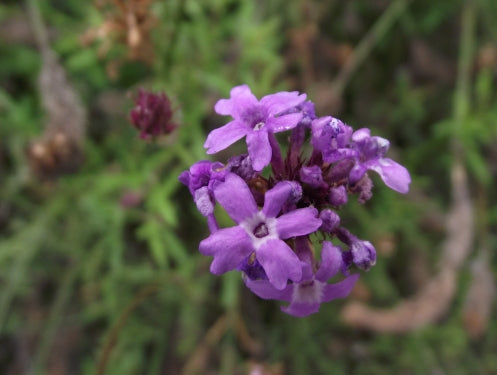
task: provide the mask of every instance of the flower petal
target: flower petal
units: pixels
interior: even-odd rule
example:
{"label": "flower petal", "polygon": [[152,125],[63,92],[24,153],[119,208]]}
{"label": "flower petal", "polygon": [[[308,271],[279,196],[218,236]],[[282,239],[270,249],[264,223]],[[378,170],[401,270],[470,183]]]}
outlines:
{"label": "flower petal", "polygon": [[349,183],[353,185],[354,184],[360,180],[364,175],[366,173],[367,169],[366,165],[363,163],[357,163],[351,170],[349,174]]}
{"label": "flower petal", "polygon": [[252,244],[245,230],[238,226],[234,227],[221,229],[213,233],[208,237],[200,242],[199,251],[204,255],[209,255],[214,257],[210,269],[213,274],[221,274],[234,269],[248,256],[254,251]]}
{"label": "flower petal", "polygon": [[212,201],[210,196],[208,187],[204,186],[196,190],[194,194],[194,200],[198,210],[202,215],[207,217],[208,215],[213,214],[214,210],[214,205]]}
{"label": "flower petal", "polygon": [[302,189],[298,183],[293,181],[281,181],[272,188],[265,193],[264,205],[262,211],[266,217],[276,217],[285,203],[289,201],[298,201],[302,193]]}
{"label": "flower petal", "polygon": [[205,143],[204,144],[204,148],[206,148],[208,154],[216,153],[226,148],[240,139],[247,134],[248,128],[241,122],[235,120],[230,122],[222,127],[212,130],[209,134]]}
{"label": "flower petal", "polygon": [[352,140],[355,142],[360,142],[370,137],[370,132],[371,132],[369,128],[363,128],[356,130],[352,135]]}
{"label": "flower petal", "polygon": [[305,235],[315,231],[322,225],[322,221],[316,217],[318,212],[315,208],[309,207],[295,210],[285,214],[277,218],[276,229],[280,238],[285,239],[297,236]]}
{"label": "flower petal", "polygon": [[256,250],[256,255],[257,259],[263,267],[270,282],[276,289],[281,290],[286,287],[288,279],[295,281],[300,281],[302,274],[301,262],[297,256],[286,243],[277,239],[267,241]]}
{"label": "flower petal", "polygon": [[243,112],[247,109],[257,104],[258,102],[257,98],[253,95],[250,89],[247,85],[241,85],[232,88],[230,92],[230,99],[221,99],[216,103],[214,108],[216,112],[221,115],[230,115],[235,118],[238,119]]}
{"label": "flower petal", "polygon": [[320,307],[320,303],[300,303],[294,302],[289,305],[285,307],[285,306],[280,307],[281,311],[293,316],[300,317],[304,317],[312,314],[318,312]]}
{"label": "flower petal", "polygon": [[246,286],[255,294],[261,298],[266,299],[272,299],[285,301],[290,302],[292,294],[293,284],[287,285],[284,289],[280,290],[276,289],[269,281],[265,280],[252,280],[248,277],[244,277],[244,281]]}
{"label": "flower petal", "polygon": [[272,152],[268,137],[267,130],[262,129],[258,131],[252,131],[247,134],[247,142],[248,152],[250,157],[252,161],[252,166],[255,171],[261,171],[265,166],[269,165],[271,160]]}
{"label": "flower petal", "polygon": [[281,92],[264,96],[260,101],[260,104],[266,107],[270,116],[275,116],[304,102],[306,98],[306,94],[300,94],[296,91],[290,92]]}
{"label": "flower petal", "polygon": [[401,165],[391,159],[387,158],[380,158],[376,163],[366,164],[368,168],[378,173],[386,185],[392,189],[403,194],[407,193],[409,190],[409,185],[411,181],[410,175],[407,169]]}
{"label": "flower petal", "polygon": [[339,298],[343,298],[349,295],[359,277],[359,274],[353,274],[342,281],[334,284],[329,284],[325,285],[323,293],[322,302],[328,302],[335,299]]}
{"label": "flower petal", "polygon": [[238,224],[246,219],[251,218],[254,214],[258,212],[258,209],[250,189],[242,178],[233,173],[230,173],[225,176],[225,181],[216,185],[214,189],[214,194],[216,199],[219,203],[226,211],[231,218]]}
{"label": "flower petal", "polygon": [[266,125],[270,132],[275,133],[286,131],[295,128],[303,116],[302,113],[294,113],[274,118],[267,118]]}
{"label": "flower petal", "polygon": [[329,279],[337,274],[341,267],[343,262],[341,249],[337,246],[328,241],[324,241],[323,243],[321,255],[321,263],[319,268],[315,276],[316,279],[322,282],[325,282]]}

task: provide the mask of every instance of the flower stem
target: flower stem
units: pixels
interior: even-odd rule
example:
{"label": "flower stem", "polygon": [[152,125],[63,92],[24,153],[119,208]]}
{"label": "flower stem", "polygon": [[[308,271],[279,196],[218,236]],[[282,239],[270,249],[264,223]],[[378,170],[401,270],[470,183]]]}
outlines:
{"label": "flower stem", "polygon": [[281,153],[281,150],[277,141],[273,133],[269,133],[268,135],[272,153],[271,164],[273,170],[274,176],[279,177],[283,176],[284,172],[284,165]]}

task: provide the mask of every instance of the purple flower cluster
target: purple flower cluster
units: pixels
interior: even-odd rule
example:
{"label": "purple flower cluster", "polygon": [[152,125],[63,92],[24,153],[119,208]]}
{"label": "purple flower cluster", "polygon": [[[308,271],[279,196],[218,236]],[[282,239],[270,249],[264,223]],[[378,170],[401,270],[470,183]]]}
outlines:
{"label": "purple flower cluster", "polygon": [[[375,264],[376,252],[372,244],[353,235],[341,224],[338,212],[351,195],[356,195],[359,202],[364,203],[372,197],[372,181],[368,175],[369,170],[376,171],[387,186],[401,193],[407,193],[410,181],[409,173],[404,167],[385,156],[390,144],[386,139],[370,135],[370,130],[365,128],[356,131],[341,121],[331,116],[316,117],[313,102],[306,101],[306,95],[295,92],[280,92],[257,99],[245,84],[233,88],[229,99],[220,99],[215,106],[216,112],[222,115],[231,115],[232,121],[208,134],[205,144],[208,154],[217,153],[245,136],[248,153],[232,157],[226,164],[204,160],[196,163],[178,178],[188,187],[201,214],[207,218],[211,235],[200,243],[199,249],[202,254],[214,257],[210,269],[213,274],[221,274],[233,270],[241,270],[246,286],[260,298],[281,300],[290,303],[281,309],[288,314],[301,317],[317,312],[321,303],[348,296],[359,275],[350,273],[354,267],[366,270]],[[217,202],[235,222],[233,227],[219,228],[214,209]],[[274,133],[289,131],[289,144],[284,158]],[[328,283],[334,276],[341,280],[334,283]]]}

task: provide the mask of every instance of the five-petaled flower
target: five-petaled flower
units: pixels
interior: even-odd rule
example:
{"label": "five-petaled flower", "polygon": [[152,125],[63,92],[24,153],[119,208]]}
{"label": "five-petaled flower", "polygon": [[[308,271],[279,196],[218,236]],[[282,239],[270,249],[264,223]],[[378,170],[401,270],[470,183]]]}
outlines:
{"label": "five-petaled flower", "polygon": [[284,112],[297,106],[305,101],[306,95],[295,92],[281,92],[264,96],[259,102],[247,85],[241,85],[233,88],[230,93],[230,99],[220,99],[215,106],[215,111],[219,114],[232,116],[233,120],[223,126],[212,131],[208,136],[204,146],[210,155],[224,149],[243,137],[246,136],[248,151],[253,164],[253,168],[257,171],[261,170],[271,162],[272,150],[270,143],[270,135],[294,128],[303,117],[303,113],[295,113],[283,114]]}
{"label": "five-petaled flower", "polygon": [[390,145],[389,141],[381,137],[374,136],[370,137],[370,129],[364,128],[356,131],[352,134],[352,140],[354,143],[354,147],[357,151],[356,159],[356,163],[350,172],[350,181],[352,184],[358,181],[363,177],[367,170],[372,170],[378,173],[386,185],[397,192],[403,193],[407,193],[409,189],[409,185],[411,181],[409,173],[406,168],[389,158],[385,158],[384,156],[388,150]]}
{"label": "five-petaled flower", "polygon": [[244,260],[255,253],[255,258],[263,268],[271,284],[277,289],[284,289],[289,279],[295,282],[301,281],[302,275],[302,268],[300,260],[290,247],[283,241],[292,237],[306,235],[315,231],[320,227],[322,222],[317,216],[317,210],[311,207],[301,208],[278,216],[283,206],[289,199],[293,199],[294,186],[295,182],[284,181],[279,183],[265,194],[264,207],[259,211],[252,195],[247,185],[241,178],[234,174],[228,174],[223,183],[219,183],[214,189],[215,198],[237,225],[229,228],[219,229],[201,242],[199,249],[202,254],[214,257],[211,266],[211,271],[215,274],[221,274],[239,267]]}

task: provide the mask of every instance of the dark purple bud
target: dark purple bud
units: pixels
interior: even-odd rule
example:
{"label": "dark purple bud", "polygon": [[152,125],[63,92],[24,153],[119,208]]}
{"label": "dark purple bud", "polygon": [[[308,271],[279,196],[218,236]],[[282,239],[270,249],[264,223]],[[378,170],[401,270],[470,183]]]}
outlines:
{"label": "dark purple bud", "polygon": [[320,213],[319,217],[322,221],[322,226],[321,224],[320,230],[325,231],[323,232],[331,233],[339,226],[340,222],[340,218],[337,213],[329,209],[325,209]]}
{"label": "dark purple bud", "polygon": [[257,176],[258,173],[254,170],[252,166],[252,162],[250,156],[246,154],[235,156],[230,158],[227,164],[227,169],[231,172],[236,174],[246,181],[248,181]]}
{"label": "dark purple bud", "polygon": [[135,107],[129,112],[130,120],[134,127],[140,131],[140,137],[143,139],[147,139],[169,133],[176,129],[177,125],[172,121],[173,111],[171,107],[171,103],[165,93],[153,93],[140,89],[138,93],[138,96],[135,101]]}
{"label": "dark purple bud", "polygon": [[249,279],[254,280],[269,280],[264,270],[258,261],[253,256],[249,256],[239,265],[237,269],[245,274]]}
{"label": "dark purple bud", "polygon": [[288,205],[296,204],[302,197],[303,191],[301,186],[298,182],[292,181],[287,181],[291,186],[291,191],[286,203]]}
{"label": "dark purple bud", "polygon": [[300,178],[302,182],[314,188],[318,188],[325,187],[326,185],[323,180],[321,167],[314,165],[309,167],[302,167],[300,170]]}
{"label": "dark purple bud", "polygon": [[351,250],[342,252],[342,257],[341,272],[345,275],[349,275],[349,269],[353,264],[353,258]]}
{"label": "dark purple bud", "polygon": [[354,165],[354,161],[350,159],[346,159],[339,162],[330,169],[327,173],[325,177],[325,181],[330,185],[340,185],[348,182],[350,172]]}
{"label": "dark purple bud", "polygon": [[376,252],[374,247],[369,241],[365,241],[357,239],[352,242],[351,248],[350,248],[354,264],[361,269],[366,270],[370,269],[376,262]]}
{"label": "dark purple bud", "polygon": [[365,175],[355,184],[349,187],[350,191],[359,195],[358,197],[358,201],[359,203],[363,204],[368,201],[372,197],[372,193],[373,183],[372,181],[367,174],[363,174]]}
{"label": "dark purple bud", "polygon": [[348,200],[348,196],[347,191],[344,185],[339,185],[341,186],[330,188],[328,199],[329,203],[336,207],[346,204]]}

